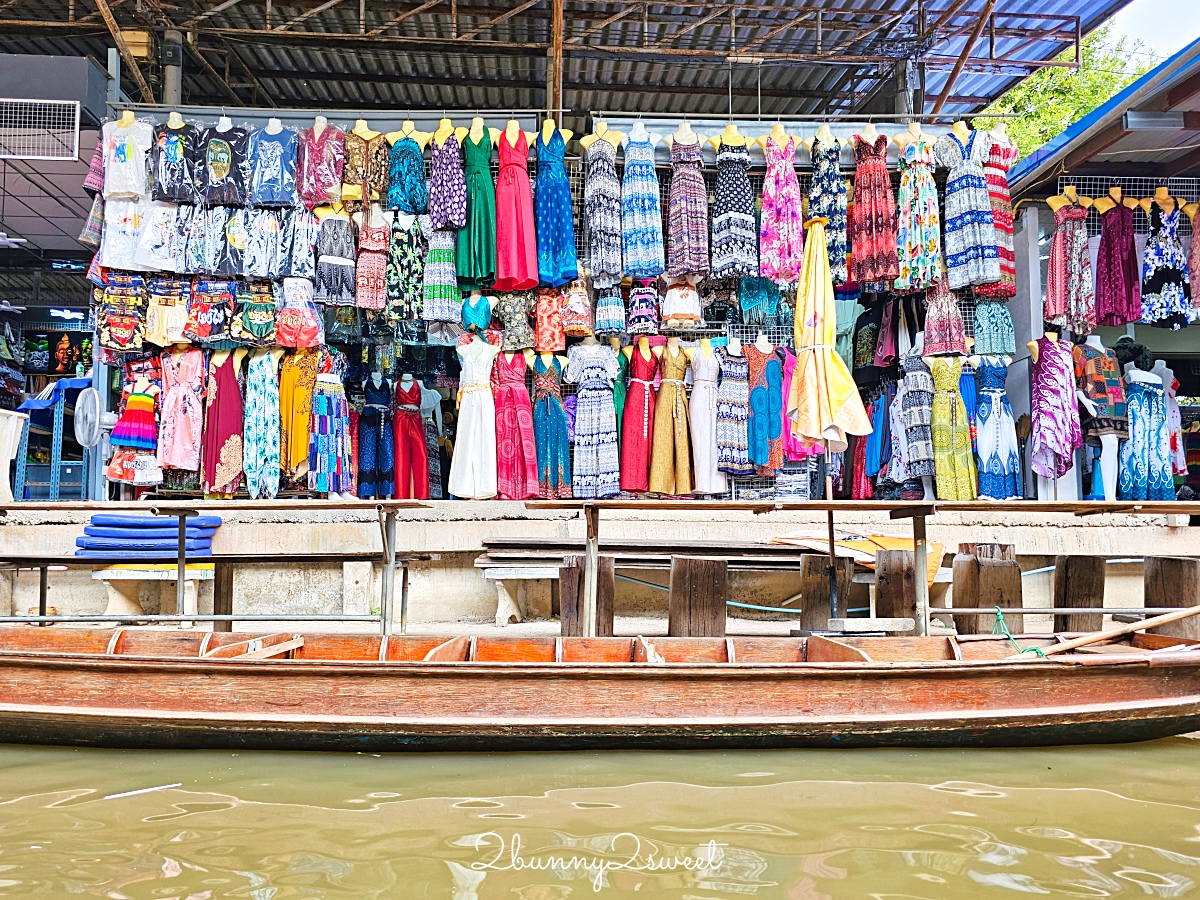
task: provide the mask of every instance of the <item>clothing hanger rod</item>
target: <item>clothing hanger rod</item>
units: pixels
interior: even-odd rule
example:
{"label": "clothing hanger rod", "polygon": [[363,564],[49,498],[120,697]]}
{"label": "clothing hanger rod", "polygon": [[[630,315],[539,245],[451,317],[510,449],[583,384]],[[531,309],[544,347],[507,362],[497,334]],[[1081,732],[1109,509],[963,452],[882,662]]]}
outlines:
{"label": "clothing hanger rod", "polygon": [[[1021,114],[1014,113],[1002,113],[983,115],[978,113],[929,115],[921,116],[909,114],[871,114],[825,113],[823,114],[804,114],[772,115],[770,118],[781,121],[809,121],[813,122],[842,120],[855,121],[881,120],[930,123],[952,121],[975,118],[1018,118]],[[728,117],[723,115],[703,114],[689,114],[683,117],[673,113],[660,115],[651,114],[653,118],[686,118],[690,121],[726,121]],[[629,111],[615,111],[594,110],[589,113],[594,117],[624,117],[636,114]],[[644,113],[638,112],[640,118]]]}

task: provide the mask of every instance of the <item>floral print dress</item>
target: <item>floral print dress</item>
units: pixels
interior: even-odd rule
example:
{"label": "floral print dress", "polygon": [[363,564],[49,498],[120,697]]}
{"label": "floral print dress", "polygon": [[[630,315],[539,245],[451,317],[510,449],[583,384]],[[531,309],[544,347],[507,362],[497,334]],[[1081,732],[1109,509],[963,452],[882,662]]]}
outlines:
{"label": "floral print dress", "polygon": [[393,220],[388,248],[386,275],[386,291],[388,316],[396,321],[415,320],[422,317],[425,268],[429,234],[433,233],[429,216],[411,216],[406,226],[399,214]]}
{"label": "floral print dress", "polygon": [[829,147],[823,146],[819,140],[814,139],[811,146],[811,156],[813,168],[812,179],[809,189],[809,217],[824,217],[827,221],[824,229],[830,270],[833,282],[839,284],[847,282],[847,194],[845,182],[840,171],[841,143],[835,139]]}
{"label": "floral print dress", "polygon": [[712,263],[711,270],[713,278],[748,277],[758,275],[759,266],[754,197],[747,175],[750,159],[746,146],[732,146],[721,142],[717,154],[718,176],[715,188],[712,212]]}
{"label": "floral print dress", "polygon": [[768,135],[763,147],[767,168],[763,184],[760,229],[760,276],[781,285],[792,284],[799,278],[803,255],[803,221],[802,198],[795,168],[796,147],[795,138],[789,137],[785,146],[781,147]]}
{"label": "floral print dress", "polygon": [[950,287],[954,289],[1000,281],[1000,269],[988,185],[982,166],[990,150],[990,142],[980,138],[980,132],[972,131],[964,145],[954,133],[945,134],[935,143],[934,151],[938,162],[948,170],[945,198],[945,258]]}
{"label": "floral print dress", "polygon": [[1144,251],[1141,288],[1142,322],[1175,330],[1186,326],[1192,319],[1187,261],[1177,233],[1180,216],[1179,203],[1168,214],[1155,202],[1151,202],[1149,215],[1151,232]]}
{"label": "floral print dress", "polygon": [[942,259],[939,202],[934,173],[934,158],[932,146],[925,138],[919,137],[907,144],[900,153],[901,176],[898,197],[899,210],[897,236],[899,264],[899,275],[895,282],[895,291],[904,292],[922,290],[932,286],[942,274]]}

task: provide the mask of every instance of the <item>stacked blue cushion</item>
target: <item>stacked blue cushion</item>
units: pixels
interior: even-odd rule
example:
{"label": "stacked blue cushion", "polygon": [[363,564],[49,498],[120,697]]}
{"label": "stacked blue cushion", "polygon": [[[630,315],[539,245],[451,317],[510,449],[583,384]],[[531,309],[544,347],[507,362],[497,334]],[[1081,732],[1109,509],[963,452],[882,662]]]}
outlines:
{"label": "stacked blue cushion", "polygon": [[[76,539],[76,556],[91,558],[175,559],[178,553],[178,520],[167,517],[119,514],[97,514],[92,516],[90,525],[84,527],[84,535]],[[188,557],[211,556],[212,537],[221,523],[220,516],[203,515],[187,518],[185,526],[185,550]]]}

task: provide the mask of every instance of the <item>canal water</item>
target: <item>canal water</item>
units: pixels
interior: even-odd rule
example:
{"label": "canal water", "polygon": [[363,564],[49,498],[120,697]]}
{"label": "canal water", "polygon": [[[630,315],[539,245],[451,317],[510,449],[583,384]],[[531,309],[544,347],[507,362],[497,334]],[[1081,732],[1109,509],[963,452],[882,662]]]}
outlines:
{"label": "canal water", "polygon": [[848,898],[1125,897],[1200,897],[1200,741],[1177,739],[1134,747],[950,751],[907,750],[412,755],[117,751],[0,746],[0,897],[171,900],[342,898],[558,900],[565,898]]}

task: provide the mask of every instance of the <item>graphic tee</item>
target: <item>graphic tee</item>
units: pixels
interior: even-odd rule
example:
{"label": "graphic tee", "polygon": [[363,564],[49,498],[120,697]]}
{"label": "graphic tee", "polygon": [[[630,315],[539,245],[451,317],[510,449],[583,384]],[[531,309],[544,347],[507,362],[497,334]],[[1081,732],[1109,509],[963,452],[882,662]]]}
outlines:
{"label": "graphic tee", "polygon": [[224,131],[214,127],[205,128],[201,136],[200,172],[198,181],[201,200],[208,206],[242,206],[246,204],[248,176],[248,152],[249,136],[247,130],[234,126]]}
{"label": "graphic tee", "polygon": [[153,175],[152,200],[191,204],[197,201],[195,178],[199,147],[200,131],[194,126],[186,124],[175,130],[164,123],[154,128],[154,141],[152,155],[152,169]]}
{"label": "graphic tee", "polygon": [[104,152],[104,198],[140,198],[147,194],[147,158],[153,139],[153,127],[148,123],[135,120],[130,126],[122,126],[115,122],[106,123],[102,129],[102,136]]}

